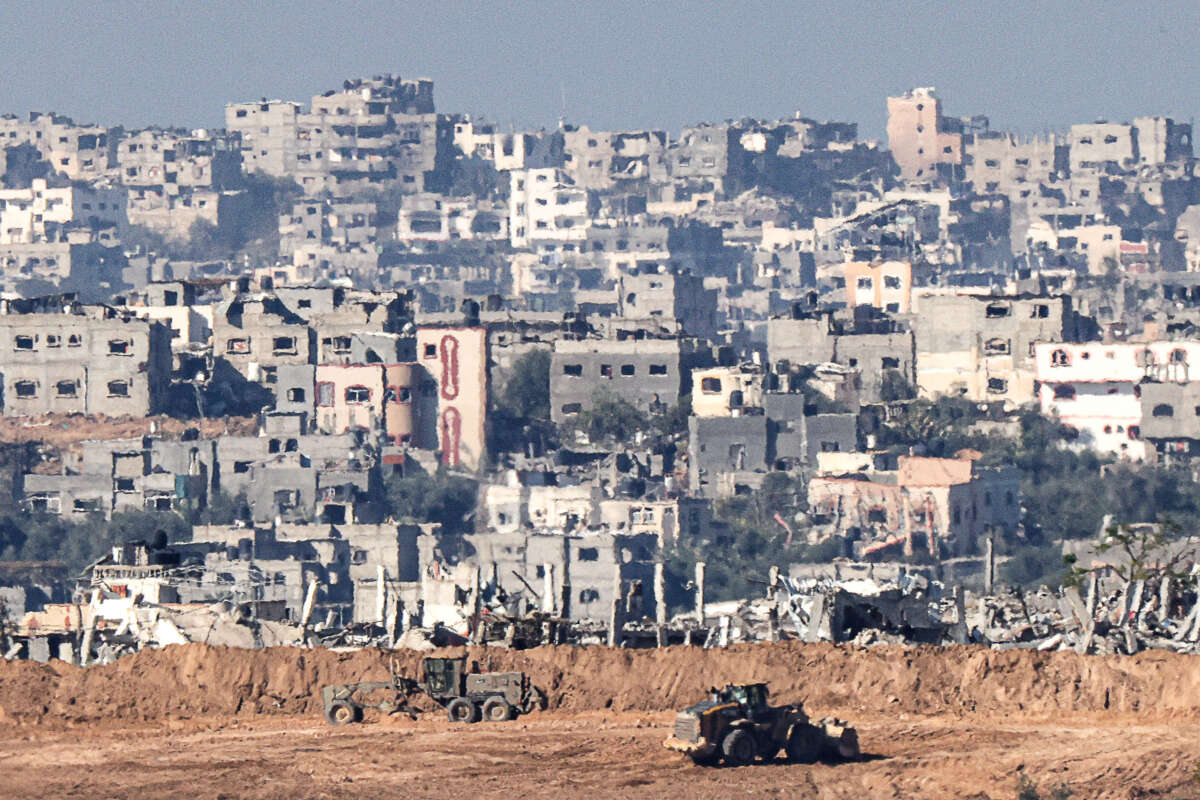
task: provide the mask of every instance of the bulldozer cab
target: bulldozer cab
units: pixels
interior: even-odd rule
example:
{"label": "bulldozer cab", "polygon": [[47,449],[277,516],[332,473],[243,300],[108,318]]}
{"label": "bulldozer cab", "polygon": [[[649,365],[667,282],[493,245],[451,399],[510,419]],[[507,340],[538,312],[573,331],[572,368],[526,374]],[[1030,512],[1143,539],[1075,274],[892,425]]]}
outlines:
{"label": "bulldozer cab", "polygon": [[446,697],[457,697],[462,695],[463,677],[465,670],[466,658],[441,658],[431,657],[424,660],[424,672],[426,693],[433,697],[437,698]]}
{"label": "bulldozer cab", "polygon": [[729,684],[722,693],[725,702],[732,702],[737,704],[742,714],[754,721],[762,721],[772,713],[769,704],[769,693],[766,683],[754,683],[752,684]]}

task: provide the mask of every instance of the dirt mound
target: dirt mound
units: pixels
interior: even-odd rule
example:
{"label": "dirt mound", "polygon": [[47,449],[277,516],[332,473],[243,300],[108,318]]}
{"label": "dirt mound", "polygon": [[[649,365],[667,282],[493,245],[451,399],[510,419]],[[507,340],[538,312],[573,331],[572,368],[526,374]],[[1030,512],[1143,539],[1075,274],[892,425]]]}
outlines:
{"label": "dirt mound", "polygon": [[[1200,659],[1164,652],[1107,657],[976,648],[894,647],[858,648],[846,645],[784,643],[741,645],[722,650],[676,647],[659,650],[624,650],[595,647],[548,647],[519,652],[478,648],[468,652],[484,669],[525,671],[548,696],[552,710],[669,710],[697,700],[709,686],[737,680],[769,681],[776,698],[803,700],[813,712],[849,715],[854,711],[921,713],[1107,711],[1193,716],[1200,708]],[[78,668],[60,663],[0,662],[0,721],[48,724],[115,720],[140,721],[257,714],[317,714],[323,684],[387,678],[391,660],[405,674],[416,677],[423,654],[286,648],[251,651],[192,644],[144,651],[104,667]]]}

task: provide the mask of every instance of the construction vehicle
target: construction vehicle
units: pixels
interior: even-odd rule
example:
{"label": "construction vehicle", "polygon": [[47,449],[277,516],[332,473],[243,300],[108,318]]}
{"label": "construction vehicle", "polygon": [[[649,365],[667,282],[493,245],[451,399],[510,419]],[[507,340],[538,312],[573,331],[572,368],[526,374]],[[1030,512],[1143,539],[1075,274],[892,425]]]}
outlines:
{"label": "construction vehicle", "polygon": [[859,757],[857,731],[840,720],[824,719],[817,723],[811,722],[799,703],[773,707],[769,705],[767,683],[728,684],[724,689],[710,689],[710,699],[684,709],[677,714],[673,735],[663,743],[668,748],[685,753],[697,764],[714,765],[720,762],[732,766],[746,765],[758,758],[768,762],[783,750],[788,760],[797,763],[811,763],[821,760],[853,760]]}
{"label": "construction vehicle", "polygon": [[[419,681],[397,674],[393,663],[392,679],[388,681],[366,682],[327,686],[322,688],[322,700],[325,718],[330,724],[339,725],[362,721],[364,708],[374,708],[387,713],[404,712],[415,718],[418,710],[407,701],[412,695],[420,693],[429,697],[445,709],[450,721],[473,723],[482,719],[492,722],[510,720],[544,705],[544,697],[523,672],[479,672],[477,665],[473,671],[467,671],[465,655],[456,658],[430,657],[424,659],[422,667],[423,678]],[[367,696],[378,697],[381,692],[385,699],[372,703]]]}

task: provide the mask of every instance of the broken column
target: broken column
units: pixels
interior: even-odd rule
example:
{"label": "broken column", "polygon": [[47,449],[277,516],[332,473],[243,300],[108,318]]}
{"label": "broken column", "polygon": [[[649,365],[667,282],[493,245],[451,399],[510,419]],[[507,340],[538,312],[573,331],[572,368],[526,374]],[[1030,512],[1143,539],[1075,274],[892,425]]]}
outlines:
{"label": "broken column", "polygon": [[697,620],[700,626],[706,625],[705,612],[705,579],[706,563],[702,561],[698,561],[695,566],[695,599]]}
{"label": "broken column", "polygon": [[542,566],[543,572],[542,612],[548,614],[555,614],[557,610],[555,600],[553,572],[554,568],[553,564],[545,563]]}
{"label": "broken column", "polygon": [[309,622],[315,602],[317,591],[318,581],[314,578],[310,578],[303,606],[299,623],[301,628],[306,628]]}
{"label": "broken column", "polygon": [[613,647],[619,646],[621,642],[621,607],[623,600],[621,570],[620,564],[615,564],[614,568],[611,605],[608,630],[608,646]]}
{"label": "broken column", "polygon": [[989,535],[985,542],[985,557],[984,590],[985,594],[990,595],[993,593],[995,574],[995,564],[994,535]]}
{"label": "broken column", "polygon": [[376,598],[375,621],[378,626],[382,627],[386,627],[386,607],[387,595],[386,574],[384,566],[381,564],[377,566],[377,577]]}
{"label": "broken column", "polygon": [[656,630],[656,645],[661,648],[664,644],[666,620],[665,584],[664,565],[660,560],[654,564],[654,587]]}

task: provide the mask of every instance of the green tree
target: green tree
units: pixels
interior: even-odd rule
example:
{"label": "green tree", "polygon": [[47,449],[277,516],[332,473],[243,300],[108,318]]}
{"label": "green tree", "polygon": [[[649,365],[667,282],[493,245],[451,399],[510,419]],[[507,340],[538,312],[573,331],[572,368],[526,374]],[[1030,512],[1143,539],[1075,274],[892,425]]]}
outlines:
{"label": "green tree", "polygon": [[420,522],[435,522],[441,524],[444,534],[455,536],[472,532],[477,503],[478,483],[472,479],[439,471],[436,475],[419,474],[405,477],[389,476],[384,485],[388,513],[395,519],[410,519]]}
{"label": "green tree", "polygon": [[542,350],[535,350],[525,354],[514,362],[511,373],[504,387],[501,400],[507,412],[514,417],[523,420],[546,420],[550,418],[550,368],[551,358],[549,352]]}
{"label": "green tree", "polygon": [[649,415],[637,408],[622,397],[603,387],[596,390],[592,395],[590,407],[582,411],[572,420],[564,425],[568,433],[578,431],[583,432],[592,443],[610,442],[620,444],[630,442],[638,432],[644,432],[650,428],[651,422]]}

